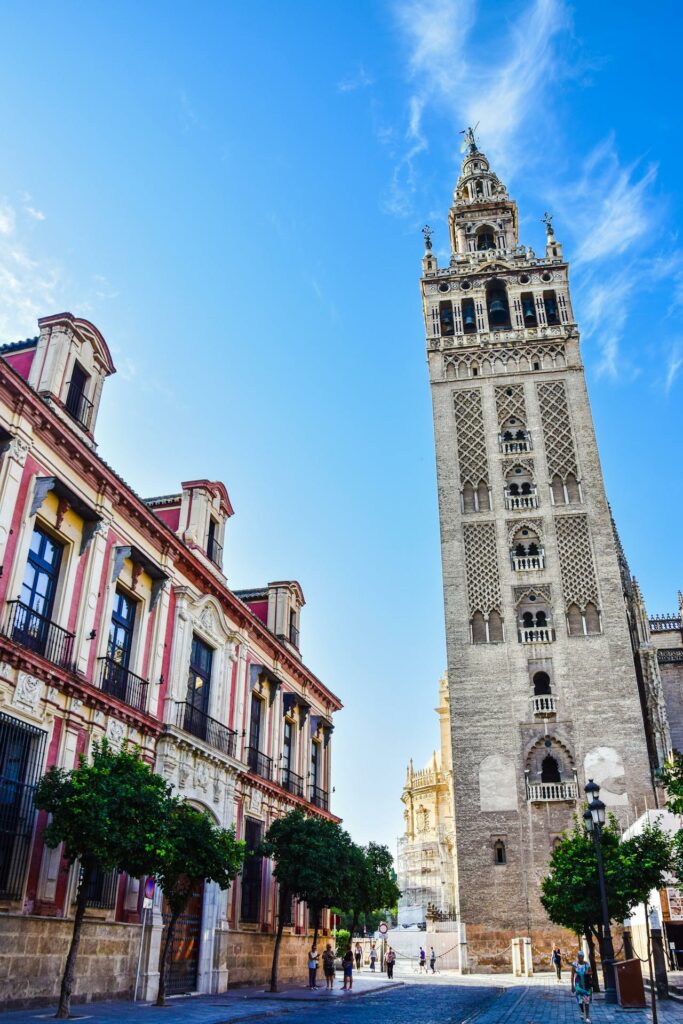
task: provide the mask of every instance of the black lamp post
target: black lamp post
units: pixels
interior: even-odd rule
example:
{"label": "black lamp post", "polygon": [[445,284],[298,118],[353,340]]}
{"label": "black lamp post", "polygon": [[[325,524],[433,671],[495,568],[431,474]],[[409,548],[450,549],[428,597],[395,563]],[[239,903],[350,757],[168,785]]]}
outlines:
{"label": "black lamp post", "polygon": [[586,830],[592,838],[596,853],[603,923],[603,971],[606,1003],[617,1003],[614,962],[615,958],[607,901],[601,843],[601,831],[606,819],[606,810],[604,802],[599,799],[600,787],[591,778],[584,788],[588,801],[588,808],[583,817]]}

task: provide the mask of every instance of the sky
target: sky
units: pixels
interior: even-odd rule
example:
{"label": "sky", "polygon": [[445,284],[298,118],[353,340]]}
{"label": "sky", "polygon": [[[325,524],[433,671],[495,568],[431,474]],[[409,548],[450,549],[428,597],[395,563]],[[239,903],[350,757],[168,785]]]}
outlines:
{"label": "sky", "polygon": [[0,341],[36,335],[37,317],[68,310],[97,324],[110,346],[119,373],[107,382],[98,423],[99,451],[143,497],[176,491],[183,479],[224,480],[236,512],[226,531],[225,566],[230,585],[238,589],[296,577],[305,592],[301,642],[305,662],[344,700],[333,742],[334,807],[357,840],[394,843],[402,828],[401,792],[408,758],[425,764],[437,742],[436,698],[445,656],[434,451],[419,284],[423,223],[431,223],[437,254],[447,260],[447,214],[460,164],[460,129],[478,123],[480,145],[520,206],[520,241],[542,251],[546,209],[571,262],[571,283],[607,490],[629,560],[652,613],[672,611],[683,580],[680,523],[683,372],[683,270],[679,50],[683,16],[677,3],[662,0],[655,23],[647,6],[627,0],[570,5],[559,0],[283,0],[91,3],[2,0],[0,21]]}

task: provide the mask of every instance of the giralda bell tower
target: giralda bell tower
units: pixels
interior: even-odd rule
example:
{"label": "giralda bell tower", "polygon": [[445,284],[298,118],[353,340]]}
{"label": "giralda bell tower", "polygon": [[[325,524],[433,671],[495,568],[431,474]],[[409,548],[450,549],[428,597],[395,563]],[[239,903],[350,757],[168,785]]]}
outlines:
{"label": "giralda bell tower", "polygon": [[421,282],[435,433],[455,787],[458,913],[465,924],[471,961],[483,965],[514,936],[530,935],[547,950],[552,934],[538,897],[554,842],[580,808],[585,781],[591,777],[602,786],[601,797],[622,822],[653,805],[651,762],[626,619],[615,538],[600,465],[562,248],[546,215],[546,251],[539,256],[518,241],[518,209],[468,129],[465,155],[448,218],[451,258],[447,267],[439,268],[428,229]]}

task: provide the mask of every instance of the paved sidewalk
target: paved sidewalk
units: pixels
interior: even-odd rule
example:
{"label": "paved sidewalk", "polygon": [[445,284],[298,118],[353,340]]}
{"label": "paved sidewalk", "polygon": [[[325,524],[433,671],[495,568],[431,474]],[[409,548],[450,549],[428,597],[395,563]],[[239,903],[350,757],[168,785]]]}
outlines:
{"label": "paved sidewalk", "polygon": [[[352,991],[343,991],[341,983],[341,972],[337,973],[334,990],[325,990],[324,982],[314,992],[303,985],[283,984],[279,993],[269,993],[263,986],[236,988],[219,995],[186,996],[167,999],[167,1006],[159,1009],[148,1003],[126,1001],[72,1002],[72,1017],[91,1020],[97,1024],[137,1024],[140,1020],[168,1024],[217,1024],[276,1016],[297,1009],[314,1011],[323,1006],[335,1005],[366,996],[377,995],[403,986],[402,980],[390,981],[381,975],[365,977],[355,975]],[[56,1005],[9,1011],[0,1014],[1,1024],[33,1024],[40,1019],[48,1020],[54,1017]]]}

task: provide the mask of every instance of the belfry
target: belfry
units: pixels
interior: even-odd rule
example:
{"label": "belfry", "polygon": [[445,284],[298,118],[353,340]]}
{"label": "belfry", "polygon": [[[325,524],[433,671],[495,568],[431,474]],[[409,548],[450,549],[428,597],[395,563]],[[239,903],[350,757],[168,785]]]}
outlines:
{"label": "belfry", "polygon": [[538,897],[553,845],[581,806],[585,781],[594,777],[609,808],[624,824],[654,800],[653,772],[671,747],[666,732],[654,740],[642,708],[625,611],[616,540],[602,476],[563,251],[546,213],[546,250],[540,255],[518,241],[518,208],[469,129],[465,134],[465,153],[448,218],[451,255],[448,265],[440,269],[427,227],[421,281],[436,448],[453,758],[457,913],[467,930],[470,964],[496,967],[495,947],[505,948],[513,936],[531,935],[534,948],[549,950],[553,934]]}

